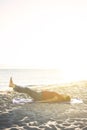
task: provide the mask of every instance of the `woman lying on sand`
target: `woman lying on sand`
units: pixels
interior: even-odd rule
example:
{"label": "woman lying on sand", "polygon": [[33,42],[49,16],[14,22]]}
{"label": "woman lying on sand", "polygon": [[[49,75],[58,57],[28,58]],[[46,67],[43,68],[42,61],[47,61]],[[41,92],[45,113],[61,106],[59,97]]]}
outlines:
{"label": "woman lying on sand", "polygon": [[26,88],[17,85],[13,83],[13,81],[11,77],[10,80],[9,87],[13,88],[13,90],[18,92],[21,93],[25,93],[29,95],[34,101],[43,102],[63,102],[70,101],[71,100],[70,96],[66,95],[59,94],[55,92],[46,91],[38,92],[35,91],[30,89],[31,88],[24,87]]}

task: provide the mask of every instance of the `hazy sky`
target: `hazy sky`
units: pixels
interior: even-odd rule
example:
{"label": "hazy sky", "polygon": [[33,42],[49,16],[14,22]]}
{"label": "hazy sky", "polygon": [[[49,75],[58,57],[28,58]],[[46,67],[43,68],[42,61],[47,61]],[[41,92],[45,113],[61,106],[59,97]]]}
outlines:
{"label": "hazy sky", "polygon": [[87,1],[85,0],[0,0],[0,67],[19,67],[40,68],[55,68],[67,70],[71,70],[71,68],[73,73],[73,69],[85,71],[86,70],[87,62],[87,8]]}

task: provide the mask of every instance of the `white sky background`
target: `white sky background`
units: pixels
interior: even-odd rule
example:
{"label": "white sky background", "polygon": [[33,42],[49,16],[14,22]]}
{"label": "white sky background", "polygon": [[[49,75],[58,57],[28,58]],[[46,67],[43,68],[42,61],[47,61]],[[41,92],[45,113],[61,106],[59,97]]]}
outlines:
{"label": "white sky background", "polygon": [[87,72],[87,18],[87,1],[85,0],[0,0],[0,68],[15,68],[27,68],[55,68],[64,70],[66,72],[70,72],[70,73],[76,70],[78,72],[82,73]]}

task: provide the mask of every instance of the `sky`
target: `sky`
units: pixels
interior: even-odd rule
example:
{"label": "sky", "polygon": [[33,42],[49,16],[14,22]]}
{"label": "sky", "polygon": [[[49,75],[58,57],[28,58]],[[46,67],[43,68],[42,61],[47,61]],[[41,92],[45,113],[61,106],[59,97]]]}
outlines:
{"label": "sky", "polygon": [[87,51],[86,47],[87,43],[87,1],[85,0],[0,0],[0,68],[47,68],[62,69],[65,73],[78,72],[80,71],[80,74],[83,74],[87,72]]}

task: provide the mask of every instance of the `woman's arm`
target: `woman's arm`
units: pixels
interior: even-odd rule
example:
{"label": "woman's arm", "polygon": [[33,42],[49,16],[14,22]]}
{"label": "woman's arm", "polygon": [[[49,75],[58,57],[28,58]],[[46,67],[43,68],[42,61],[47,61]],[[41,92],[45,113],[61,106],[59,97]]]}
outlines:
{"label": "woman's arm", "polygon": [[57,96],[53,96],[55,97],[49,99],[38,101],[39,102],[46,103],[50,102],[54,102],[58,101],[58,97]]}

